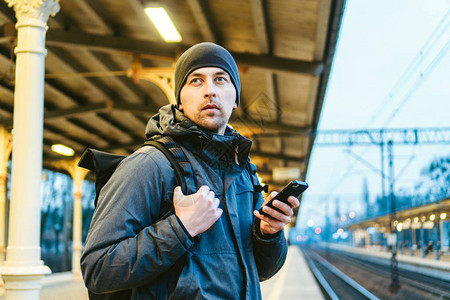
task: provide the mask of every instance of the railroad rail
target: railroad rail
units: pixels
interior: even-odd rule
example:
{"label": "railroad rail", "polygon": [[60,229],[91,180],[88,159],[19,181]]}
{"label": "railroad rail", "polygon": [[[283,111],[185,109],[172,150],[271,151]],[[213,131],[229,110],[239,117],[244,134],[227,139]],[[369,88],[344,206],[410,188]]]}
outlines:
{"label": "railroad rail", "polygon": [[334,250],[315,247],[302,246],[301,249],[310,268],[319,283],[329,299],[390,299],[394,298],[399,299],[450,299],[450,281],[438,276],[434,277],[425,275],[419,271],[416,272],[399,268],[400,289],[396,294],[389,291],[390,278],[389,261],[385,261],[371,259],[366,256]]}

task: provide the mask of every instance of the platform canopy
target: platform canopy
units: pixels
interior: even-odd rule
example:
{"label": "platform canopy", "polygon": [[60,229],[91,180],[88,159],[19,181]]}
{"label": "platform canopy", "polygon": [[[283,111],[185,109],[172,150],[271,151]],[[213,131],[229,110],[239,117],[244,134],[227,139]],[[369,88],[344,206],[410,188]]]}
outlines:
{"label": "platform canopy", "polygon": [[[407,224],[408,228],[412,224],[412,228],[420,228],[421,223],[428,222],[433,223],[441,219],[445,220],[450,213],[450,198],[446,198],[444,199],[418,206],[395,210],[395,221]],[[350,224],[345,227],[352,230],[359,229],[366,229],[370,227],[388,228],[392,218],[391,214],[384,214],[379,216],[362,220]],[[413,223],[417,224],[415,227]]]}
{"label": "platform canopy", "polygon": [[[147,120],[163,105],[172,101],[171,90],[174,63],[179,55],[191,45],[204,41],[214,42],[228,48],[238,63],[242,85],[241,104],[229,123],[237,130],[254,140],[251,155],[264,182],[283,184],[283,179],[273,180],[273,169],[283,167],[298,168],[302,178],[306,172],[331,67],[345,1],[317,0],[212,0],[160,1],[120,0],[60,0],[61,9],[55,17],[49,19],[46,40],[47,55],[45,68],[44,167],[49,167],[51,162],[63,157],[50,150],[53,144],[68,145],[79,155],[88,147],[124,154],[129,154],[140,146],[145,138],[144,131]],[[12,129],[14,78],[15,14],[5,1],[0,1],[0,119],[7,128]],[[182,37],[180,42],[165,42],[144,11],[145,7],[160,5],[165,8]]]}

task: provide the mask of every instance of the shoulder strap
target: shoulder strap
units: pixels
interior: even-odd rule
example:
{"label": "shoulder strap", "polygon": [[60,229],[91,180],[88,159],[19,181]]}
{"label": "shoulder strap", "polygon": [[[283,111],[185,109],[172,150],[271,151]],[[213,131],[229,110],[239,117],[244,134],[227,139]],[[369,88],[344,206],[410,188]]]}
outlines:
{"label": "shoulder strap", "polygon": [[[153,141],[154,141],[162,145],[165,151],[168,151],[173,159],[176,163],[177,167],[174,166],[173,162],[168,158],[176,173],[175,176],[179,178],[184,182],[181,185],[177,178],[177,183],[181,186],[184,194],[188,194],[196,192],[196,179],[191,164],[188,160],[184,152],[178,144],[174,141],[172,137],[168,136],[164,136],[158,135],[159,136],[154,136],[145,143],[144,145]],[[163,150],[159,149],[166,155]]]}
{"label": "shoulder strap", "polygon": [[249,159],[248,159],[245,165],[245,168],[249,175],[252,181],[253,189],[253,208],[256,209],[257,203],[259,199],[259,194],[263,191],[267,193],[268,193],[268,188],[269,186],[267,184],[263,186],[259,184],[256,174],[256,169],[252,168],[252,166]]}
{"label": "shoulder strap", "polygon": [[160,142],[152,140],[149,140],[145,142],[144,146],[152,146],[156,148],[162,152],[166,157],[174,169],[175,171],[175,177],[177,184],[177,185],[181,186],[183,193],[187,193],[187,188],[186,183],[182,176],[183,176],[183,169],[182,169],[173,153],[166,149],[164,145]]}
{"label": "shoulder strap", "polygon": [[[166,157],[172,166],[175,172],[175,177],[177,185],[181,186],[182,192],[186,195],[192,193],[196,191],[195,186],[195,177],[191,165],[182,149],[175,142],[170,136],[154,136],[145,142],[143,146],[153,146],[161,151]],[[160,220],[164,218],[172,213],[175,213],[174,208],[173,202],[170,200],[170,207],[168,211],[160,216]]]}

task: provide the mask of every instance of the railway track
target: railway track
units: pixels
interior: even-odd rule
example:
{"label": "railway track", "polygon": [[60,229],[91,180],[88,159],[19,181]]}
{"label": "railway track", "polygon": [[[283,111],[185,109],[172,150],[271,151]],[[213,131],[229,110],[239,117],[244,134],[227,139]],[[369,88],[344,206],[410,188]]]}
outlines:
{"label": "railway track", "polygon": [[330,299],[406,299],[410,300],[419,299],[450,299],[450,282],[446,280],[434,277],[427,276],[421,273],[414,272],[400,269],[399,273],[400,279],[400,289],[396,294],[389,291],[390,279],[390,270],[388,262],[385,263],[378,261],[371,260],[365,256],[350,254],[342,251],[326,250],[319,248],[301,247],[302,250],[311,269],[322,288]]}

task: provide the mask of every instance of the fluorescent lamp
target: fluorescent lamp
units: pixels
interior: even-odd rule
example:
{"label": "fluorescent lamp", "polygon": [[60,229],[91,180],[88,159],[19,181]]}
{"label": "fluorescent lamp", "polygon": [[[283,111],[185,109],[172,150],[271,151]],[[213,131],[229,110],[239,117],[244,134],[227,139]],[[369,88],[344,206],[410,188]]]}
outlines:
{"label": "fluorescent lamp", "polygon": [[167,42],[179,42],[182,40],[181,36],[175,27],[167,13],[164,8],[158,7],[149,7],[144,9],[145,11],[163,38]]}
{"label": "fluorescent lamp", "polygon": [[75,152],[74,151],[72,148],[65,146],[61,144],[55,144],[51,146],[51,150],[59,154],[66,156],[73,156]]}

